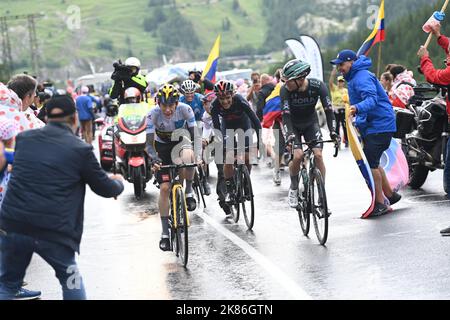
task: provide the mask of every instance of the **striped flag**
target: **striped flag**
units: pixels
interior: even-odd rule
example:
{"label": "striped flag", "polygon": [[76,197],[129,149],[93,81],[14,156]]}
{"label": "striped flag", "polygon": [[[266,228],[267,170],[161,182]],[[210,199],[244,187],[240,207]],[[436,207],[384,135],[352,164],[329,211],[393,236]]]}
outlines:
{"label": "striped flag", "polygon": [[276,120],[281,114],[281,101],[280,94],[281,84],[279,83],[272,92],[270,96],[266,98],[266,102],[263,111],[263,124],[262,124],[264,128],[271,128]]}
{"label": "striped flag", "polygon": [[357,53],[357,56],[363,55],[367,56],[369,53],[371,49],[376,43],[381,42],[385,40],[384,15],[384,0],[382,0],[381,3],[379,10],[378,15],[375,26],[372,32],[369,36],[364,42],[360,48]]}
{"label": "striped flag", "polygon": [[215,83],[216,78],[216,74],[219,56],[220,54],[220,44],[221,36],[219,35],[216,40],[212,48],[207,61],[205,69],[203,70],[202,79],[207,79],[214,83]]}

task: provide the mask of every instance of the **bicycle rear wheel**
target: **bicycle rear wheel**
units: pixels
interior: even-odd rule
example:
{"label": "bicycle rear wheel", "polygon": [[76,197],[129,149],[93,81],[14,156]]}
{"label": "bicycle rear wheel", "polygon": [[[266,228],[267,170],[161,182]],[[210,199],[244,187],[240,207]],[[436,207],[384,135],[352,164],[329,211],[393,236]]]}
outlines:
{"label": "bicycle rear wheel", "polygon": [[310,228],[310,210],[311,206],[308,204],[310,203],[309,196],[309,189],[308,176],[306,168],[302,168],[299,178],[299,183],[300,189],[299,191],[303,190],[299,195],[299,204],[297,208],[300,224],[302,231],[305,236],[308,236]]}
{"label": "bicycle rear wheel", "polygon": [[312,212],[314,225],[317,238],[322,246],[326,243],[328,235],[328,211],[326,195],[325,189],[321,173],[318,169],[314,169],[312,176],[312,186],[311,190]]}
{"label": "bicycle rear wheel", "polygon": [[241,181],[240,200],[246,224],[249,230],[253,229],[254,221],[254,197],[252,187],[251,179],[247,167],[243,164],[241,172]]}
{"label": "bicycle rear wheel", "polygon": [[188,252],[189,254],[188,245],[188,220],[185,199],[184,193],[181,187],[176,188],[175,202],[176,200],[175,211],[177,224],[176,225],[176,239],[177,249],[176,251],[184,267],[186,267],[188,260]]}

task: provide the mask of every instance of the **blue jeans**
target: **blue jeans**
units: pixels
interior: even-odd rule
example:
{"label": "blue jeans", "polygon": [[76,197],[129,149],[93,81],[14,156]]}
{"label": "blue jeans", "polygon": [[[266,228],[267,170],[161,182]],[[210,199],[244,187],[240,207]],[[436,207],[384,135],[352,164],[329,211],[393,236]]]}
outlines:
{"label": "blue jeans", "polygon": [[446,159],[445,164],[443,181],[444,183],[444,189],[450,199],[450,139],[448,139],[447,146],[446,155]]}
{"label": "blue jeans", "polygon": [[21,287],[23,280],[25,276],[25,272],[31,261],[33,253],[37,253],[40,256],[53,268],[62,288],[64,300],[86,300],[86,295],[84,286],[75,261],[75,252],[71,249],[58,243],[46,241],[20,234],[14,233],[7,233],[7,235],[0,235],[0,300],[12,299]]}

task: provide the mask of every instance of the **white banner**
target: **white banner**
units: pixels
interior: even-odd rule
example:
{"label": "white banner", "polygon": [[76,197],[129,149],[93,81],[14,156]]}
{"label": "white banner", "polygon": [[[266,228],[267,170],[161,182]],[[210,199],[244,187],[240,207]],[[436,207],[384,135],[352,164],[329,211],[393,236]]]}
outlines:
{"label": "white banner", "polygon": [[309,36],[304,35],[300,37],[300,40],[296,39],[287,39],[285,42],[291,50],[296,58],[307,62],[311,64],[311,72],[308,78],[314,78],[323,81],[323,65],[321,52],[319,47],[317,43],[313,38]]}

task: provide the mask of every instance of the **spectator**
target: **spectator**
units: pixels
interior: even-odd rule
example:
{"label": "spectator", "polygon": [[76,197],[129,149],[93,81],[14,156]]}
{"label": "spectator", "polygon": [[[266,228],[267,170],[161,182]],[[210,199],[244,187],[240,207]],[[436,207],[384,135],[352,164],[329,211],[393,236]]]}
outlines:
{"label": "spectator", "polygon": [[213,91],[214,89],[214,83],[206,78],[202,79],[202,71],[192,70],[188,72],[189,78],[191,80],[198,84],[200,86],[199,90],[201,94],[205,94],[205,91]]}
{"label": "spectator", "polygon": [[256,113],[257,99],[257,94],[259,91],[261,87],[260,76],[260,74],[254,71],[251,75],[251,85],[247,95],[247,101],[249,101],[253,111]]}
{"label": "spectator", "polygon": [[329,80],[330,93],[332,98],[333,112],[334,110],[336,121],[336,133],[341,137],[340,130],[341,124],[343,129],[344,135],[345,146],[348,147],[348,137],[346,127],[346,123],[345,110],[349,103],[348,90],[345,86],[345,80],[343,76],[338,76],[337,79],[338,84],[335,86],[334,79],[337,72],[336,68],[333,68]]}
{"label": "spectator", "polygon": [[351,107],[349,112],[352,116],[356,115],[355,123],[362,137],[364,144],[364,149],[363,149],[370,166],[375,186],[375,196],[376,202],[372,212],[368,213],[368,216],[377,216],[385,214],[389,211],[389,207],[383,203],[386,195],[391,205],[399,201],[401,197],[398,193],[394,192],[390,186],[383,168],[380,165],[380,159],[384,151],[388,149],[393,135],[396,131],[395,115],[391,104],[382,86],[373,73],[369,71],[372,65],[372,61],[363,55],[357,58],[356,53],[350,50],[344,50],[339,53],[337,58],[331,61],[332,64],[337,65],[338,69],[344,76],[348,83],[348,88]]}
{"label": "spectator", "polygon": [[389,72],[393,67],[397,66],[397,64],[388,64],[387,66],[386,64],[385,71],[385,72]]}
{"label": "spectator", "polygon": [[15,121],[2,117],[0,120],[0,139],[1,143],[0,152],[0,209],[7,189],[7,185],[10,178],[10,173],[12,164],[14,159],[14,155],[15,137],[18,132],[17,125]]}
{"label": "spectator", "polygon": [[413,78],[413,74],[404,67],[400,65],[392,67],[389,72],[393,75],[392,94],[391,93],[392,104],[394,107],[405,108],[408,103],[410,98],[415,95],[413,88],[416,84],[416,82]]}
{"label": "spectator", "polygon": [[[261,123],[263,121],[263,110],[267,99],[275,88],[271,78],[268,74],[262,74],[260,78],[261,84],[261,88],[256,94],[256,114]],[[263,143],[266,151],[262,153],[266,158],[266,162],[268,167],[272,167],[272,160],[275,156],[273,146],[275,144],[275,140],[272,128],[266,128],[262,127],[262,133]]]}
{"label": "spectator", "polygon": [[392,74],[389,72],[385,72],[381,75],[380,80],[380,82],[382,85],[386,93],[389,97],[391,100],[391,92],[392,88],[393,78]]}
{"label": "spectator", "polygon": [[19,128],[19,132],[33,128],[32,125],[21,111],[22,107],[22,101],[15,92],[6,87],[3,83],[0,83],[0,117],[5,117],[13,120],[17,123]]}
{"label": "spectator", "polygon": [[45,89],[42,95],[40,92],[39,97],[39,99],[41,103],[41,107],[39,108],[37,116],[39,120],[40,120],[45,123],[47,123],[47,116],[46,105],[48,101],[52,98],[53,94],[53,93],[51,90],[47,89]]}
{"label": "spectator", "polygon": [[[431,26],[432,32],[436,37],[438,44],[442,47],[446,54],[446,69],[435,69],[432,61],[426,48],[422,47],[418,50],[418,55],[420,58],[421,69],[427,81],[435,84],[449,86],[450,84],[450,57],[449,48],[450,42],[448,38],[440,33],[441,25]],[[445,156],[444,179],[444,189],[447,194],[447,197],[450,198],[450,138],[447,144],[447,153]],[[447,108],[447,112],[450,124],[450,100],[447,92],[446,100]],[[441,234],[444,236],[450,236],[450,227],[441,230]]]}
{"label": "spectator", "polygon": [[33,129],[40,128],[46,125],[38,119],[34,111],[31,107],[34,101],[36,94],[37,85],[37,81],[32,77],[28,75],[23,74],[19,74],[14,76],[7,84],[8,88],[16,93],[21,100],[22,101],[22,105],[20,110],[25,116],[30,123],[30,128]]}
{"label": "spectator", "polygon": [[256,114],[259,120],[262,122],[263,118],[263,109],[265,105],[265,101],[267,97],[269,97],[272,92],[275,88],[275,86],[272,81],[271,77],[267,74],[262,74],[260,78],[260,83],[261,87],[260,88],[256,93]]}
{"label": "spectator", "polygon": [[34,253],[38,254],[53,268],[62,288],[64,299],[85,299],[86,295],[83,283],[76,264],[75,254],[79,249],[83,229],[85,188],[87,183],[93,191],[103,197],[114,197],[119,195],[124,189],[121,177],[114,175],[109,178],[101,168],[93,152],[93,148],[80,140],[74,134],[78,124],[75,104],[69,96],[55,96],[47,105],[49,124],[41,129],[27,131],[17,136],[14,169],[0,213],[0,229],[4,231],[0,239],[1,256],[0,261],[0,299],[12,299],[21,286],[24,275]]}
{"label": "spectator", "polygon": [[41,107],[42,107],[42,104],[39,96],[44,94],[44,88],[42,84],[38,84],[36,90],[36,94],[34,98],[33,104],[30,107],[32,108],[36,115]]}
{"label": "spectator", "polygon": [[93,121],[95,118],[93,110],[93,104],[92,99],[89,95],[89,88],[84,85],[81,89],[82,96],[81,94],[76,100],[76,107],[78,111],[78,115],[80,123],[83,138],[88,144],[92,144],[93,138]]}

